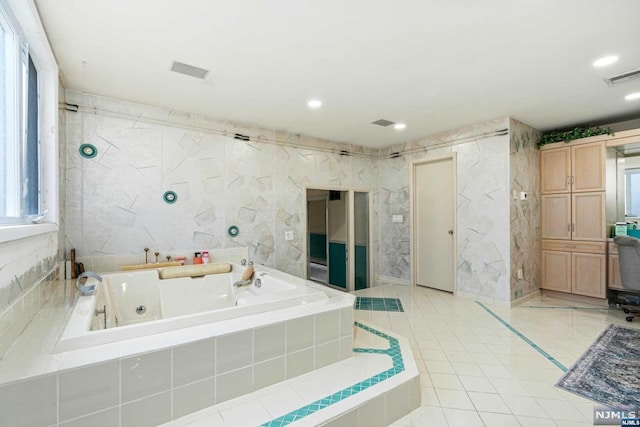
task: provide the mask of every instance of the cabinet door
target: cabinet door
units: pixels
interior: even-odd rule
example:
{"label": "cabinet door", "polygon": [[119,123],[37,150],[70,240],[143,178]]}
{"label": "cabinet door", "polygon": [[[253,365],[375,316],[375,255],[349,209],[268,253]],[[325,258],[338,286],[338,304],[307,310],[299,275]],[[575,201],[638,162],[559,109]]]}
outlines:
{"label": "cabinet door", "polygon": [[593,193],[577,193],[572,195],[572,212],[571,219],[573,235],[572,233],[572,240],[606,241],[606,217],[605,192],[595,192]]}
{"label": "cabinet door", "polygon": [[540,152],[540,160],[541,194],[562,193],[570,192],[570,177],[571,173],[570,168],[571,157],[570,152],[570,147],[548,150],[544,150]]}
{"label": "cabinet door", "polygon": [[619,256],[617,255],[608,255],[608,288],[618,289],[622,289],[622,283],[620,271]]}
{"label": "cabinet door", "polygon": [[566,292],[571,292],[571,253],[569,252],[542,250],[542,275],[541,288],[551,290]]}
{"label": "cabinet door", "polygon": [[572,253],[572,276],[571,293],[592,297],[601,298],[606,298],[606,256],[600,254],[578,253]]}
{"label": "cabinet door", "polygon": [[571,239],[571,194],[554,194],[550,195],[541,195],[541,220],[542,228],[541,237],[544,239]]}
{"label": "cabinet door", "polygon": [[605,167],[606,153],[605,141],[593,143],[571,147],[572,181],[572,192],[583,192],[604,191],[606,183]]}

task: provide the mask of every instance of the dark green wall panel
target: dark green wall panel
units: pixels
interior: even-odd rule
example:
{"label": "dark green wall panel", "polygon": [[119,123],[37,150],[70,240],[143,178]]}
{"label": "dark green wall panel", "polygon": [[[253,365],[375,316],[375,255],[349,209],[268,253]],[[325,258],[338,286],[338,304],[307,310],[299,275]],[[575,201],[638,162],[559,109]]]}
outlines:
{"label": "dark green wall panel", "polygon": [[367,246],[355,245],[355,290],[363,289],[368,287],[367,266]]}
{"label": "dark green wall panel", "polygon": [[326,234],[318,234],[310,233],[310,239],[309,256],[316,259],[323,260],[327,260],[326,239]]}
{"label": "dark green wall panel", "polygon": [[347,288],[346,265],[346,245],[342,243],[329,242],[329,283],[336,286],[346,289]]}

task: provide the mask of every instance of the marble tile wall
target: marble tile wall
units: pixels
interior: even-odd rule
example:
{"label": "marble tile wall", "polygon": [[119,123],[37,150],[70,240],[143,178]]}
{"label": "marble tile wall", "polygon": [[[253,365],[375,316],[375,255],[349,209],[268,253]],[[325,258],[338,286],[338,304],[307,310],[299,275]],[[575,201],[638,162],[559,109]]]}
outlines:
{"label": "marble tile wall", "polygon": [[[510,295],[512,302],[539,290],[540,286],[541,253],[539,236],[540,232],[540,185],[539,152],[536,145],[540,137],[540,132],[514,119],[510,119],[510,175],[512,196],[510,206],[511,258],[511,272]],[[527,200],[521,200],[519,194],[523,191],[527,193]],[[522,273],[521,279],[518,275],[519,269]],[[516,194],[515,200],[512,194]]]}
{"label": "marble tile wall", "polygon": [[[458,158],[457,289],[460,294],[502,301],[517,299],[537,289],[539,261],[536,248],[537,208],[535,130],[508,117],[377,150],[262,129],[67,90],[67,102],[82,106],[80,113],[66,113],[66,203],[62,218],[68,226],[66,248],[75,247],[80,257],[140,254],[145,246],[163,253],[181,253],[188,255],[197,250],[246,246],[253,260],[297,276],[303,276],[304,214],[305,189],[310,187],[359,188],[373,190],[372,278],[409,283],[410,275],[409,204],[411,161],[456,151]],[[77,153],[82,142],[96,145],[99,156],[86,160]],[[511,202],[511,191],[530,187],[528,205]],[[167,205],[161,198],[166,190],[176,191],[179,201]],[[226,230],[233,224],[241,230],[237,237],[230,237]],[[250,142],[233,139],[235,133],[251,136]],[[294,231],[294,240],[284,241],[284,231]],[[391,215],[403,215],[403,223],[392,223]],[[523,268],[524,280],[517,279],[517,269]],[[339,150],[349,150],[353,155],[341,156]],[[513,137],[505,132],[512,126]]]}
{"label": "marble tile wall", "polygon": [[[509,301],[510,249],[509,238],[509,136],[498,131],[508,129],[508,119],[501,119],[429,137],[406,144],[389,147],[383,150],[380,171],[380,250],[381,254],[380,275],[410,281],[409,222],[410,208],[409,204],[412,161],[438,156],[453,152],[457,152],[457,245],[456,268],[457,293],[497,301]],[[402,223],[392,223],[390,219],[393,214],[402,214],[406,220]],[[399,153],[397,158],[389,158],[392,153]]]}
{"label": "marble tile wall", "polygon": [[[79,113],[67,113],[66,176],[66,205],[62,216],[67,225],[66,249],[74,247],[80,256],[120,255],[142,253],[144,247],[149,247],[151,252],[191,254],[201,250],[247,246],[252,260],[298,276],[303,275],[305,261],[303,256],[305,191],[306,187],[358,187],[377,191],[379,162],[376,150],[217,121],[203,117],[70,91],[66,91],[67,102],[82,106]],[[98,155],[92,159],[83,158],[77,150],[86,142],[97,147]],[[173,204],[164,203],[162,196],[168,190],[177,192],[178,200]],[[237,237],[230,237],[226,231],[233,224],[241,230]],[[294,240],[284,241],[284,231],[294,231]],[[234,139],[236,133],[253,137],[249,141]],[[355,153],[349,156],[339,155],[340,149]]]}

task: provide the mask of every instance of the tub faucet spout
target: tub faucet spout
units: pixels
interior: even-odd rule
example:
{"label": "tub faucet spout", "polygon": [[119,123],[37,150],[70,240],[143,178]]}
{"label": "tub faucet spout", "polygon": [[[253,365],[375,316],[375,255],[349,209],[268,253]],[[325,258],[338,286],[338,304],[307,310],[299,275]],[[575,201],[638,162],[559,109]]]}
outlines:
{"label": "tub faucet spout", "polygon": [[246,280],[244,280],[238,281],[233,284],[234,287],[241,287],[248,286],[252,284],[252,280],[250,279]]}
{"label": "tub faucet spout", "polygon": [[97,281],[102,283],[102,277],[96,273],[90,271],[86,271],[79,275],[76,282],[76,288],[82,296],[87,296],[96,294],[96,283],[92,283],[88,284],[87,283],[88,278],[91,277],[98,280]]}

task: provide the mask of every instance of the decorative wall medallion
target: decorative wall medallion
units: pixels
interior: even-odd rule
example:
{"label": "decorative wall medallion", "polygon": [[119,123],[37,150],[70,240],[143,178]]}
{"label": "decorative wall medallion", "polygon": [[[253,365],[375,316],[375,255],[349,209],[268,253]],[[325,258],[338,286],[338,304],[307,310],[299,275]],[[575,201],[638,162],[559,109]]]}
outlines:
{"label": "decorative wall medallion", "polygon": [[239,234],[239,230],[237,226],[233,225],[228,228],[228,233],[230,237],[235,237]]}
{"label": "decorative wall medallion", "polygon": [[82,144],[79,149],[80,154],[84,157],[87,158],[94,158],[97,154],[97,149],[94,145],[90,144]]}
{"label": "decorative wall medallion", "polygon": [[173,191],[166,191],[163,196],[163,199],[166,203],[171,204],[175,203],[177,200],[177,194]]}

